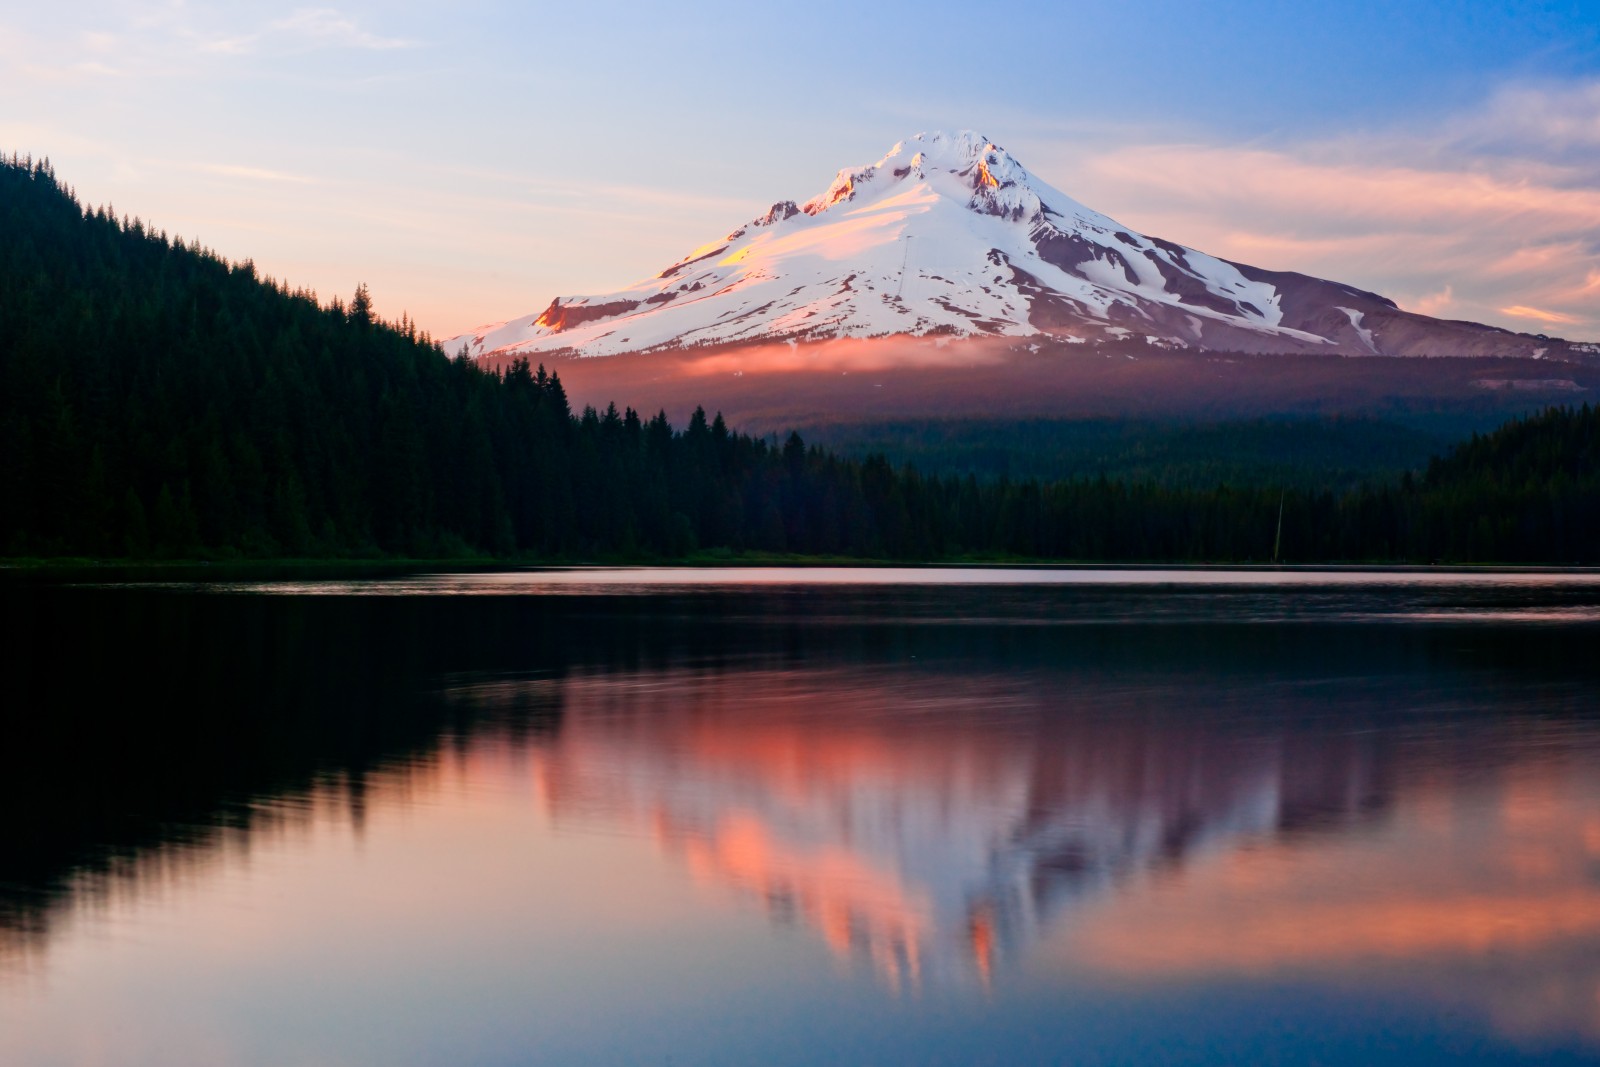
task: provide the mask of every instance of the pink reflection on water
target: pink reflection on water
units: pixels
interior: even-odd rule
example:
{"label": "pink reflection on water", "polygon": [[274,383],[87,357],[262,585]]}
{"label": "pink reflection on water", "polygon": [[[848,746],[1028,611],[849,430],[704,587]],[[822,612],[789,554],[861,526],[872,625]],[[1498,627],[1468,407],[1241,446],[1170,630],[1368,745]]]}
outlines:
{"label": "pink reflection on water", "polygon": [[1083,967],[1137,983],[1191,982],[1222,977],[1297,978],[1414,992],[1490,1018],[1502,1033],[1534,1042],[1571,1036],[1600,1044],[1600,872],[1590,836],[1600,813],[1600,765],[1591,735],[1580,749],[1559,754],[1543,747],[1538,724],[1486,741],[1504,746],[1492,769],[1447,775],[1437,773],[1440,752],[1422,744],[1401,751],[1408,769],[1381,832],[1371,837],[1336,836],[1314,842],[1259,841],[1191,865],[1176,876],[1096,903],[1047,943],[1047,966]]}
{"label": "pink reflection on water", "polygon": [[[1381,988],[1464,1008],[1527,1041],[1566,1034],[1600,1042],[1600,743],[1594,728],[1487,716],[1442,734],[1397,730],[1379,736],[1250,713],[1268,699],[1260,689],[1210,689],[1204,708],[1185,687],[1021,672],[978,674],[890,665],[797,670],[771,665],[720,670],[673,667],[460,686],[453,698],[489,707],[528,696],[561,709],[560,729],[538,737],[488,729],[352,782],[331,779],[267,804],[250,833],[219,830],[155,851],[82,885],[34,958],[86,981],[100,968],[134,982],[139,961],[180,960],[196,974],[329,970],[353,986],[426,958],[520,976],[542,967],[554,980],[610,960],[623,970],[661,968],[668,939],[694,933],[703,952],[719,926],[751,913],[804,930],[837,958],[902,991],[987,984],[1000,992],[1032,975],[1150,988],[1221,979]],[[96,947],[156,936],[163,953],[104,964]],[[112,1010],[105,990],[74,1007]]]}
{"label": "pink reflection on water", "polygon": [[1143,984],[1290,974],[1361,986],[1375,981],[1474,1010],[1509,1035],[1562,1034],[1600,1040],[1600,889],[1594,874],[1600,823],[1600,755],[1593,729],[1494,722],[1455,737],[1399,736],[1379,748],[1336,730],[1310,737],[1219,728],[1229,709],[1212,707],[1204,721],[1141,710],[1170,703],[1172,694],[1098,692],[1074,714],[1075,694],[1052,691],[1025,677],[943,678],[884,669],[872,671],[645,672],[628,679],[579,675],[562,683],[567,727],[539,758],[556,824],[601,819],[653,834],[696,879],[758,901],[777,921],[805,923],[844,960],[866,960],[889,986],[992,978],[997,963]]}
{"label": "pink reflection on water", "polygon": [[[654,834],[701,879],[720,882],[758,899],[777,919],[808,922],[842,958],[867,957],[891,985],[935,974],[942,980],[990,973],[997,959],[1027,947],[1059,910],[1153,870],[1175,867],[1204,851],[1275,832],[1297,811],[1355,826],[1381,783],[1363,750],[1335,743],[1305,754],[1279,739],[1240,736],[1181,721],[1155,721],[1138,710],[1150,693],[1099,694],[1091,715],[1071,716],[1072,697],[1025,678],[941,676],[883,670],[805,671],[749,670],[733,677],[672,670],[630,678],[578,675],[563,682],[564,727],[557,741],[538,757],[556,824],[608,820]],[[1319,758],[1322,765],[1287,773],[1286,757]]]}

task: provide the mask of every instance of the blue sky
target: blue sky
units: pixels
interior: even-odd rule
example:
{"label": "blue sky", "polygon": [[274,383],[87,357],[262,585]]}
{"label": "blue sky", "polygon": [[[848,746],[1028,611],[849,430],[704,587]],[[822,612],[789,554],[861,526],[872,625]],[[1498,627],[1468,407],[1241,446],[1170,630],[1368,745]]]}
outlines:
{"label": "blue sky", "polygon": [[1064,191],[1140,230],[1270,268],[1305,270],[1379,290],[1418,310],[1582,337],[1600,337],[1600,3],[1042,3],[582,4],[310,4],[89,2],[0,9],[0,147],[49,156],[79,192],[331,296],[369,282],[381,313],[408,311],[438,335],[533,310],[560,294],[608,291],[651,273],[781,198],[804,198],[824,188],[835,169],[876,160],[897,140],[921,129],[977,127]]}

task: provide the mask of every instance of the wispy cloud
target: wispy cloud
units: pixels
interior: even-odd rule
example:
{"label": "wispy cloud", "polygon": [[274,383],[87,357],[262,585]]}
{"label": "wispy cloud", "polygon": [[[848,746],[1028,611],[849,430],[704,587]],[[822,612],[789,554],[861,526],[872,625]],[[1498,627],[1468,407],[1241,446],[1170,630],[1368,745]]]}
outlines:
{"label": "wispy cloud", "polygon": [[418,41],[379,35],[362,28],[355,19],[330,8],[301,8],[284,18],[274,21],[257,31],[198,38],[194,46],[201,52],[224,55],[243,55],[261,52],[304,51],[327,49],[344,49],[383,51],[418,47]]}
{"label": "wispy cloud", "polygon": [[1259,219],[1295,218],[1300,227],[1326,233],[1348,232],[1351,224],[1425,232],[1456,232],[1465,218],[1494,223],[1514,222],[1529,236],[1568,238],[1576,231],[1600,227],[1600,189],[1561,187],[1514,175],[1504,177],[1481,171],[1379,165],[1372,163],[1326,163],[1299,156],[1293,152],[1178,145],[1133,147],[1095,159],[1092,165],[1103,176],[1192,201],[1220,205],[1250,204]]}
{"label": "wispy cloud", "polygon": [[1439,292],[1426,294],[1411,301],[1413,310],[1421,314],[1432,316],[1446,316],[1454,300],[1453,287],[1447,284]]}
{"label": "wispy cloud", "polygon": [[579,201],[596,208],[610,209],[629,216],[654,208],[712,213],[725,213],[727,226],[732,228],[763,210],[746,200],[654,186],[575,181],[571,182],[542,182],[528,187],[528,193],[540,200]]}
{"label": "wispy cloud", "polygon": [[224,55],[243,55],[254,51],[260,38],[260,34],[239,34],[210,37],[197,40],[196,47],[200,52]]}
{"label": "wispy cloud", "polygon": [[1548,323],[1568,325],[1576,324],[1586,321],[1573,315],[1520,305],[1515,305],[1499,309],[1501,313],[1509,316],[1539,320]]}
{"label": "wispy cloud", "polygon": [[342,51],[384,52],[419,47],[419,41],[377,33],[337,8],[298,8],[273,21],[252,23],[235,18],[233,11],[192,8],[180,3],[141,6],[120,23],[114,21],[106,28],[52,36],[28,34],[0,23],[0,89],[7,73],[58,86],[91,86],[116,77],[132,83],[187,77],[210,78],[229,69],[223,61],[233,57],[256,57],[259,63],[299,54]]}
{"label": "wispy cloud", "polygon": [[1600,149],[1600,80],[1573,84],[1514,85],[1505,87],[1492,96],[1484,108],[1473,114],[1462,116],[1451,123],[1448,133],[1451,140],[1479,148],[1553,151]]}
{"label": "wispy cloud", "polygon": [[333,8],[299,8],[285,18],[271,23],[271,29],[290,36],[317,47],[337,47],[372,50],[389,50],[415,47],[417,42],[399,38],[380,36],[364,29],[352,18]]}
{"label": "wispy cloud", "polygon": [[207,173],[225,177],[240,178],[254,181],[301,184],[314,184],[314,179],[301,175],[250,166],[212,163],[199,165],[197,169]]}
{"label": "wispy cloud", "polygon": [[100,32],[76,34],[70,44],[60,46],[11,26],[0,24],[0,92],[17,83],[47,83],[53,86],[69,86],[99,83],[123,73],[122,68],[112,62],[122,58],[116,54],[119,41],[114,35]]}
{"label": "wispy cloud", "polygon": [[428,168],[441,175],[469,181],[476,190],[464,197],[467,201],[484,199],[483,187],[492,184],[504,186],[504,203],[518,210],[566,214],[575,213],[625,222],[661,223],[660,210],[701,217],[709,227],[731,229],[764,211],[768,203],[747,198],[664,186],[608,182],[589,177],[565,179],[548,177],[531,179],[528,174],[479,166],[441,165]]}

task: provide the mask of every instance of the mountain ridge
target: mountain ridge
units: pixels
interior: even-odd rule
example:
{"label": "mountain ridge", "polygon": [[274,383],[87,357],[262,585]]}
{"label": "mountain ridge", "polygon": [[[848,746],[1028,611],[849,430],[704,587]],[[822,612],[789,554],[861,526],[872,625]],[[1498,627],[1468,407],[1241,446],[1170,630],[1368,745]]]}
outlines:
{"label": "mountain ridge", "polygon": [[1593,346],[1405,312],[1390,298],[1344,283],[1229,261],[1125,226],[1039,180],[1008,152],[980,133],[922,133],[898,143],[875,164],[839,170],[825,191],[802,203],[786,199],[717,240],[706,243],[650,278],[610,294],[556,298],[544,310],[473,330],[443,342],[451,353],[595,356],[732,343],[910,336],[1051,338],[1090,345],[1135,340],[1169,348],[1256,353],[1280,352],[1343,355],[1453,355],[1547,357],[1588,353]]}

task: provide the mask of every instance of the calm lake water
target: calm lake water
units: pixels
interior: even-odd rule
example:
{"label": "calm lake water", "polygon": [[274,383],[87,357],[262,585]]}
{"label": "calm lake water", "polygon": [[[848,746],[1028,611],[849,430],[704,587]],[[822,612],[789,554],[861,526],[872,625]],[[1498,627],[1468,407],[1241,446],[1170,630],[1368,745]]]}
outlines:
{"label": "calm lake water", "polygon": [[8,631],[0,885],[0,1064],[32,1065],[995,1064],[1600,1064],[1600,575],[1319,572],[728,570],[581,571],[195,586],[4,589],[0,606]]}

